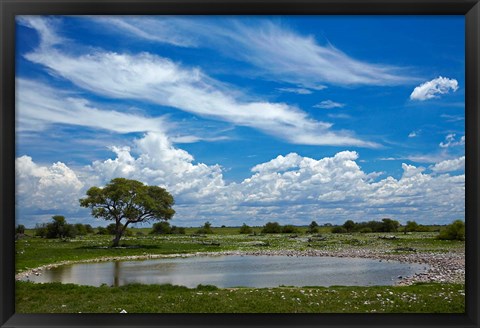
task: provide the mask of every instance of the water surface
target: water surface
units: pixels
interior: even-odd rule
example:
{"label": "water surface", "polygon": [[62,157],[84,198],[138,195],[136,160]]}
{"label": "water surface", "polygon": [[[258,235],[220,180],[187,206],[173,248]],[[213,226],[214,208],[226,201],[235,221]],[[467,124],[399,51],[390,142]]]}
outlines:
{"label": "water surface", "polygon": [[163,284],[167,283],[195,288],[198,284],[209,284],[221,287],[276,287],[281,285],[290,286],[323,286],[340,285],[357,286],[392,285],[397,281],[399,276],[407,276],[426,271],[425,265],[413,264],[391,261],[357,258],[323,257],[261,256],[250,256],[231,255],[227,256],[200,256],[184,258],[173,258],[136,261],[119,261],[65,265],[43,271],[41,275],[37,276],[33,275],[24,279],[36,282],[57,282],[96,286],[103,284],[119,286],[131,283],[156,284]]}

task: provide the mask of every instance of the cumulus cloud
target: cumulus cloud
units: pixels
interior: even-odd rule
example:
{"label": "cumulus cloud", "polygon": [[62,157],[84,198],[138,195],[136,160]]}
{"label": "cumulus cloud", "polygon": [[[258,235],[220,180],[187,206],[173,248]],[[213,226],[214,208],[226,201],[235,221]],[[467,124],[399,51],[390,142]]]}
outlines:
{"label": "cumulus cloud", "polygon": [[465,144],[465,136],[461,136],[459,140],[457,142],[456,139],[456,134],[452,133],[453,134],[449,134],[445,137],[445,141],[440,143],[439,146],[442,148],[447,148],[452,147],[461,146]]}
{"label": "cumulus cloud", "polygon": [[460,157],[455,159],[447,160],[437,163],[431,167],[431,171],[438,173],[449,172],[453,171],[464,170],[465,168],[465,156]]}
{"label": "cumulus cloud", "polygon": [[439,76],[439,77],[430,81],[423,83],[415,88],[411,94],[409,99],[414,100],[423,101],[434,98],[439,98],[441,94],[446,94],[450,92],[451,89],[454,93],[458,88],[458,81],[455,79],[451,79],[444,77]]}
{"label": "cumulus cloud", "polygon": [[[245,222],[261,224],[273,220],[292,223],[304,224],[314,219],[324,222],[343,222],[346,217],[359,221],[364,220],[379,219],[387,215],[402,221],[409,220],[413,214],[418,222],[431,223],[444,223],[464,215],[465,175],[437,174],[453,170],[458,163],[445,161],[437,164],[432,168],[432,174],[425,173],[425,168],[402,163],[403,174],[397,179],[391,176],[378,180],[383,172],[365,172],[359,165],[359,154],[353,151],[342,151],[331,157],[316,159],[289,153],[252,167],[252,175],[239,182],[225,183],[222,166],[196,163],[192,155],[185,151],[174,147],[162,134],[148,133],[142,138],[136,140],[133,147],[118,146],[111,149],[115,156],[109,159],[96,161],[87,167],[72,170],[59,162],[49,167],[35,164],[28,156],[17,159],[19,174],[25,174],[16,190],[24,203],[33,190],[32,203],[46,209],[50,207],[67,208],[76,203],[81,193],[91,185],[103,185],[112,178],[120,176],[139,180],[146,183],[165,187],[175,196],[177,213],[175,219],[178,224],[197,225],[206,220],[231,224],[239,224]],[[39,183],[40,179],[45,177],[49,183]],[[41,189],[36,185],[45,185],[49,188]],[[25,184],[30,181],[34,181],[32,186]]]}
{"label": "cumulus cloud", "polygon": [[15,163],[16,169],[16,190],[17,194],[20,198],[16,200],[21,203],[22,207],[42,209],[43,210],[48,210],[67,209],[73,207],[78,207],[78,198],[83,186],[84,186],[75,172],[60,161],[49,166],[42,166],[34,163],[31,157],[27,156],[22,156],[17,158]]}
{"label": "cumulus cloud", "polygon": [[345,106],[345,104],[332,101],[333,100],[325,100],[313,106],[315,108],[328,109],[337,108],[341,108]]}
{"label": "cumulus cloud", "polygon": [[[45,66],[51,71],[81,87],[97,94],[118,99],[135,99],[175,108],[207,118],[212,118],[243,126],[251,127],[295,144],[320,145],[347,145],[376,148],[380,146],[376,143],[362,140],[356,137],[350,132],[336,132],[331,129],[332,124],[314,120],[298,108],[282,103],[274,103],[262,101],[252,102],[239,99],[237,90],[228,90],[222,83],[211,78],[197,68],[186,68],[168,59],[147,53],[133,54],[122,54],[111,52],[99,51],[82,55],[70,55],[54,47],[48,48],[42,46],[25,56],[28,60]],[[38,33],[45,33],[40,28]]]}
{"label": "cumulus cloud", "polygon": [[[134,141],[134,148],[117,146],[110,149],[116,156],[116,158],[93,162],[87,169],[88,174],[91,178],[89,184],[104,184],[117,176],[134,179],[150,184],[164,186],[183,202],[195,200],[199,203],[202,199],[207,202],[213,194],[220,192],[224,185],[221,165],[208,165],[201,163],[194,163],[194,157],[184,150],[174,147],[170,141],[165,135],[156,133],[148,133],[143,137]],[[135,157],[134,153],[140,154]]]}

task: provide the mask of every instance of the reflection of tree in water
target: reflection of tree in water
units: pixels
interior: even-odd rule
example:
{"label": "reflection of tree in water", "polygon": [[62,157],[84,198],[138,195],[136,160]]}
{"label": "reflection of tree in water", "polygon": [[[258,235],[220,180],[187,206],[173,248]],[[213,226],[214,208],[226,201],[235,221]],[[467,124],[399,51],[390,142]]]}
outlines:
{"label": "reflection of tree in water", "polygon": [[120,285],[121,266],[121,265],[119,261],[115,261],[114,264],[114,277],[113,286],[115,287],[119,287]]}
{"label": "reflection of tree in water", "polygon": [[[48,271],[50,278],[49,280],[52,281],[66,283],[76,283],[77,278],[75,274],[74,273],[73,266],[71,265],[63,265],[56,267],[49,270]],[[45,273],[47,272],[46,270]]]}

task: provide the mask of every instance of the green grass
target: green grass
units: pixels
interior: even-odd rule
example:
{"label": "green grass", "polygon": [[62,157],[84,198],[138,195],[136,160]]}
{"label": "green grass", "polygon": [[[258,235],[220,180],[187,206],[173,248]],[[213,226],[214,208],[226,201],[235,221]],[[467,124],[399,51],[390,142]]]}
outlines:
{"label": "green grass", "polygon": [[[152,235],[125,237],[121,238],[121,248],[110,248],[112,236],[106,235],[88,235],[65,241],[32,237],[23,238],[16,241],[16,273],[32,268],[61,261],[78,261],[102,257],[182,253],[227,251],[234,250],[246,251],[263,250],[302,250],[315,249],[331,251],[367,248],[395,251],[394,248],[411,247],[420,252],[436,252],[459,251],[464,248],[465,242],[459,241],[437,240],[434,232],[424,232],[405,235],[403,233],[387,234],[394,235],[398,238],[392,241],[378,238],[386,234],[380,233],[324,234],[326,241],[307,240],[313,236],[305,234],[297,234],[297,238],[291,238],[293,234],[271,234],[259,235],[223,234],[217,233],[205,236],[177,235]],[[263,242],[269,246],[254,246],[255,242]],[[207,245],[212,242],[219,243],[219,246]]]}
{"label": "green grass", "polygon": [[[16,282],[16,304],[18,313],[62,313],[91,312],[116,313],[124,309],[128,312],[182,312],[226,312],[230,313],[275,312],[293,313],[298,312],[326,313],[331,312],[339,313],[388,312],[406,313],[410,312],[433,313],[443,312],[452,313],[464,311],[464,286],[455,284],[436,284],[405,286],[351,287],[265,288],[211,289],[205,287],[201,290],[183,287],[151,285],[132,285],[120,287],[94,287],[55,283],[41,284]],[[148,235],[148,229],[142,229],[144,236],[123,237],[120,248],[110,248],[112,236],[98,235],[89,235],[66,241],[28,237],[16,240],[16,273],[43,265],[66,261],[78,261],[104,257],[114,257],[138,255],[228,251],[285,250],[302,250],[315,249],[331,251],[370,249],[394,252],[397,247],[413,247],[419,252],[431,252],[464,251],[465,242],[437,240],[435,231],[408,234],[398,233],[337,234],[323,233],[325,240],[311,239],[312,235],[299,232],[294,239],[291,234],[240,235],[237,228],[214,228],[214,234],[205,236],[191,236],[197,228],[189,228],[186,235]],[[395,235],[397,239],[391,240],[378,238],[385,235]],[[219,243],[219,247],[207,244],[212,242]],[[255,246],[261,241],[268,246]],[[28,230],[27,234],[34,235]]]}
{"label": "green grass", "polygon": [[398,287],[344,287],[262,288],[257,289],[247,288],[238,288],[220,289],[210,286],[189,289],[185,287],[168,285],[147,285],[135,284],[118,287],[94,287],[55,283],[35,284],[28,282],[16,282],[16,313],[118,313],[122,310],[132,313],[340,313],[464,313],[464,285],[454,284],[420,284]]}

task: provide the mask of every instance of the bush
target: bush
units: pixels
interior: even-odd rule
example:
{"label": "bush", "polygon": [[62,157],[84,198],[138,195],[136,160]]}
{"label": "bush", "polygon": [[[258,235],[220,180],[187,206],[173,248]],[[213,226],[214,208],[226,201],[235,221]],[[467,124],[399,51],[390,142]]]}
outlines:
{"label": "bush", "polygon": [[343,228],[348,232],[352,232],[356,227],[356,225],[353,220],[348,220],[343,224]]}
{"label": "bush", "polygon": [[97,234],[100,235],[105,235],[109,234],[109,231],[104,227],[101,226],[97,227]]}
{"label": "bush", "polygon": [[241,227],[239,233],[242,234],[251,234],[253,231],[253,229],[249,226],[244,223]]}
{"label": "bush", "polygon": [[331,232],[334,233],[346,233],[347,231],[344,227],[340,226],[339,226],[332,228]]}
{"label": "bush", "polygon": [[202,227],[195,232],[198,234],[213,234],[213,231],[211,227],[211,223],[207,221]]}
{"label": "bush", "polygon": [[53,222],[41,226],[37,229],[36,234],[42,237],[51,238],[49,239],[58,238],[74,238],[78,233],[76,228],[72,225],[67,223],[65,217],[60,215],[56,215],[52,217]]}
{"label": "bush", "polygon": [[[116,233],[116,224],[114,223],[110,224],[106,227],[107,232],[111,235],[115,235]],[[124,227],[122,226],[124,225],[120,224],[120,229]]]}
{"label": "bush", "polygon": [[21,225],[18,225],[15,232],[18,234],[24,234],[25,232],[25,228],[26,230],[25,226],[20,224]]}
{"label": "bush", "polygon": [[308,227],[307,232],[307,233],[311,233],[312,234],[317,233],[319,232],[318,225],[315,221],[312,221]]}
{"label": "bush", "polygon": [[281,233],[282,230],[280,225],[276,222],[268,222],[263,228],[261,232],[264,233]]}
{"label": "bush", "polygon": [[170,234],[172,229],[169,223],[165,221],[163,221],[153,224],[151,234]]}
{"label": "bush", "polygon": [[90,224],[86,224],[85,226],[84,224],[87,234],[92,234],[94,233],[94,229],[93,228]]}
{"label": "bush", "polygon": [[452,224],[448,225],[445,229],[441,230],[437,238],[443,240],[465,240],[465,226],[464,222],[460,220],[455,220]]}
{"label": "bush", "polygon": [[282,227],[282,233],[298,233],[298,228],[292,225],[286,225]]}
{"label": "bush", "polygon": [[35,229],[35,236],[39,236],[40,237],[45,238],[47,234],[47,229],[46,224],[36,224]]}
{"label": "bush", "polygon": [[400,225],[398,221],[387,218],[383,218],[385,219],[382,219],[382,232],[397,232],[398,229]]}
{"label": "bush", "polygon": [[74,226],[76,230],[78,235],[85,235],[87,234],[87,230],[85,226],[82,224],[78,223],[74,225]]}
{"label": "bush", "polygon": [[367,227],[363,227],[365,228],[362,228],[358,231],[361,233],[369,233],[373,232],[371,228]]}
{"label": "bush", "polygon": [[171,234],[185,234],[186,232],[184,227],[182,227],[172,226],[171,229]]}

